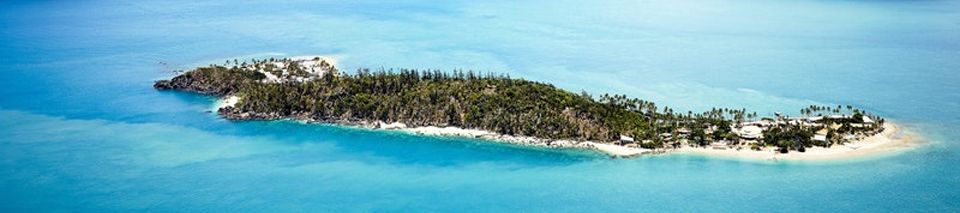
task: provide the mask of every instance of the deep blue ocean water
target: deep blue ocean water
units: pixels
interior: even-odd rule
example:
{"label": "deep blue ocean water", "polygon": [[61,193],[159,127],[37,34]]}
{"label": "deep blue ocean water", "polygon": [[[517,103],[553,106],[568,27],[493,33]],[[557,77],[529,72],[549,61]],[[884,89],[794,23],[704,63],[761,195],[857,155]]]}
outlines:
{"label": "deep blue ocean water", "polygon": [[[148,2],[120,1],[0,1],[0,212],[67,211],[71,212],[156,211],[198,212],[397,211],[451,211],[462,212],[543,211],[604,212],[614,211],[753,212],[955,212],[960,210],[960,90],[960,1],[553,1],[531,2],[499,1],[430,2],[426,1],[172,1]],[[173,71],[236,58],[278,57],[301,55],[336,55],[341,69],[380,68],[465,69],[498,72],[553,84],[572,91],[627,94],[681,110],[702,111],[714,106],[747,108],[767,115],[775,111],[794,112],[809,104],[852,104],[889,118],[924,137],[922,148],[899,154],[826,163],[764,162],[675,155],[613,160],[592,153],[524,148],[464,139],[419,137],[403,134],[291,122],[230,122],[208,112],[215,100],[208,96],[152,90],[152,81],[173,76]]]}

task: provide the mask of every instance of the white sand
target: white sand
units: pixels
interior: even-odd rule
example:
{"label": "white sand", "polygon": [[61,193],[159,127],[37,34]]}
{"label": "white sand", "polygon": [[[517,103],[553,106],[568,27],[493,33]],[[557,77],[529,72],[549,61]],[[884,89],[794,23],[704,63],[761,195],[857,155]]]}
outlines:
{"label": "white sand", "polygon": [[[740,150],[686,147],[668,150],[668,153],[685,154],[695,154],[746,159],[769,160],[799,160],[803,161],[820,160],[847,159],[868,156],[873,156],[894,153],[917,145],[914,136],[905,132],[892,123],[886,123],[884,132],[861,140],[841,145],[837,145],[828,148],[822,147],[807,148],[805,152],[792,151],[786,154],[780,154],[768,146],[759,151],[744,149]],[[383,129],[398,129],[412,133],[424,135],[462,137],[487,139],[525,145],[593,149],[612,156],[619,156],[630,157],[653,153],[653,150],[586,141],[574,141],[560,140],[552,141],[530,137],[519,137],[507,135],[502,135],[489,131],[465,129],[454,127],[422,127],[410,128],[398,127],[402,123],[382,124]]]}
{"label": "white sand", "polygon": [[444,136],[456,137],[477,138],[524,145],[548,147],[593,149],[612,156],[632,157],[652,152],[646,149],[633,148],[616,145],[599,143],[587,141],[553,140],[548,140],[531,137],[504,135],[489,131],[472,129],[465,129],[454,127],[436,127],[432,126],[411,128],[404,128],[407,126],[400,123],[395,123],[391,124],[379,124],[381,129],[400,129],[407,132],[421,135]]}
{"label": "white sand", "polygon": [[228,106],[232,107],[236,105],[240,99],[238,96],[237,96],[232,95],[225,98],[221,99],[217,101],[214,107],[214,111],[215,111]]}
{"label": "white sand", "polygon": [[583,142],[591,146],[597,150],[604,152],[613,156],[621,156],[628,157],[637,156],[648,153],[650,153],[653,151],[648,149],[634,148],[610,144],[604,144],[592,142]]}
{"label": "white sand", "polygon": [[918,145],[916,138],[913,134],[904,131],[894,124],[887,122],[884,126],[885,130],[881,133],[861,140],[841,145],[835,145],[829,148],[823,147],[814,147],[808,148],[803,152],[791,151],[786,154],[781,154],[770,148],[765,148],[760,151],[745,149],[738,150],[732,149],[719,149],[687,147],[671,150],[675,153],[695,154],[745,159],[774,160],[789,160],[808,161],[848,159],[871,156],[875,156],[895,153],[899,151],[907,150]]}
{"label": "white sand", "polygon": [[388,123],[380,122],[377,123],[378,127],[378,128],[385,129],[404,129],[408,127],[403,123],[397,122],[386,124]]}
{"label": "white sand", "polygon": [[497,136],[498,134],[492,132],[481,130],[477,130],[465,129],[454,127],[442,127],[428,126],[426,127],[406,128],[402,130],[409,132],[417,134],[425,135],[440,136],[455,136],[462,137],[477,138],[485,136]]}

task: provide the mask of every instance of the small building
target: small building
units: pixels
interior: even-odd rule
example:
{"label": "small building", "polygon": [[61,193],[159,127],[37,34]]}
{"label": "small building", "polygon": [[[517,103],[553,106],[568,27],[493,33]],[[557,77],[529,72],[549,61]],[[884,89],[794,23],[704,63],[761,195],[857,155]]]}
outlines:
{"label": "small building", "polygon": [[634,138],[623,135],[620,135],[620,137],[619,141],[620,145],[628,144],[632,144],[635,143],[635,142]]}
{"label": "small building", "polygon": [[832,115],[828,116],[828,118],[835,119],[846,119],[851,117],[852,116],[844,115]]}
{"label": "small building", "polygon": [[873,124],[874,122],[871,118],[865,115],[863,116],[862,117],[863,123],[866,124]]}
{"label": "small building", "polygon": [[825,134],[817,134],[813,136],[812,140],[814,141],[827,142],[827,138]]}
{"label": "small building", "polygon": [[762,131],[763,131],[760,127],[756,126],[744,126],[738,131],[741,138],[748,139],[757,139],[761,137],[762,135]]}

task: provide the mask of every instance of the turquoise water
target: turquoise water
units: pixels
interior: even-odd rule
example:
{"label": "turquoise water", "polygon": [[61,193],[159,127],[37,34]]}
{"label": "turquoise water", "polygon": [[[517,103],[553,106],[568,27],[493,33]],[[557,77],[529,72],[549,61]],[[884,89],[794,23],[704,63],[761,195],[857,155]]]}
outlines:
{"label": "turquoise water", "polygon": [[[960,210],[960,142],[960,33],[960,1],[621,1],[477,2],[363,1],[336,2],[196,1],[131,2],[127,1],[2,1],[0,5],[0,152],[0,212],[47,211],[159,211],[216,212],[365,211],[652,211],[923,212]],[[681,110],[706,110],[713,106],[742,107],[768,114],[776,111],[793,112],[808,104],[853,104],[894,120],[924,137],[924,147],[897,155],[824,163],[782,162],[774,163],[673,155],[613,161],[592,153],[523,148],[462,139],[434,138],[293,122],[229,122],[207,112],[215,100],[206,96],[152,90],[151,81],[172,76],[172,71],[239,57],[275,57],[301,55],[334,55],[342,69],[397,67],[494,71],[554,84],[572,91],[621,93],[654,101]]]}

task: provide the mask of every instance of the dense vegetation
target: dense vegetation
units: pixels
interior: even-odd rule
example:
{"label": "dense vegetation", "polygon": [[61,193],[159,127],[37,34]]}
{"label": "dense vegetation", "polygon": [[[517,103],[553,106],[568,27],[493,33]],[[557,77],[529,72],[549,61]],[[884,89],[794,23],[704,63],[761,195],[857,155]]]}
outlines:
{"label": "dense vegetation", "polygon": [[[748,113],[743,109],[715,109],[702,113],[677,113],[666,107],[660,109],[654,103],[619,95],[603,95],[596,99],[584,92],[578,94],[559,89],[549,84],[508,77],[510,76],[456,71],[452,72],[405,70],[372,72],[363,68],[354,74],[343,74],[333,71],[322,73],[322,77],[310,81],[265,83],[265,74],[236,66],[232,67],[213,65],[185,73],[170,80],[159,81],[154,85],[159,89],[178,89],[222,96],[235,95],[242,99],[236,106],[221,109],[220,113],[232,119],[274,119],[291,117],[338,123],[350,123],[380,121],[404,123],[411,126],[453,126],[492,131],[504,134],[530,136],[549,139],[566,139],[608,141],[616,140],[622,135],[636,138],[646,147],[679,146],[681,135],[684,143],[703,145],[716,141],[737,141],[737,135],[731,130],[745,121],[758,118],[756,113]],[[810,142],[810,138],[818,128],[782,125],[770,129],[762,143],[787,149],[801,150],[812,145],[831,145]],[[271,67],[269,71],[278,76],[284,73]],[[805,114],[817,113],[812,108],[801,110]]]}
{"label": "dense vegetation", "polygon": [[[239,112],[277,113],[281,116],[306,115],[313,119],[330,121],[349,120],[377,120],[387,122],[400,122],[415,126],[454,126],[489,130],[505,134],[541,137],[598,140],[613,140],[620,134],[639,135],[649,131],[649,118],[639,111],[639,107],[626,107],[618,101],[597,102],[587,95],[570,93],[556,88],[552,85],[489,74],[485,75],[457,72],[450,74],[437,71],[425,72],[402,70],[396,73],[382,71],[373,73],[363,70],[354,75],[326,76],[320,80],[303,83],[250,83],[238,85],[233,83],[249,81],[231,79],[213,87],[230,89],[242,87],[236,94],[243,100],[232,110]],[[232,69],[220,67],[225,73],[233,73]]]}
{"label": "dense vegetation", "polygon": [[177,89],[213,95],[222,96],[240,91],[241,87],[252,85],[267,77],[263,73],[247,71],[237,68],[228,69],[220,66],[212,66],[210,67],[202,67],[175,77],[170,80],[164,80],[156,82],[154,87],[158,89]]}

